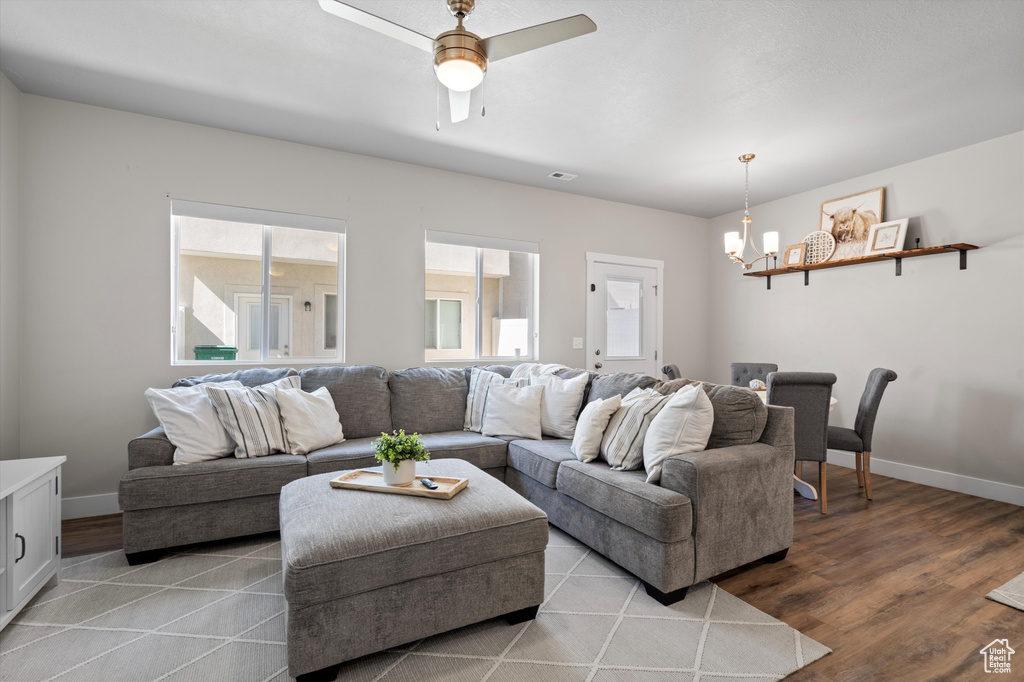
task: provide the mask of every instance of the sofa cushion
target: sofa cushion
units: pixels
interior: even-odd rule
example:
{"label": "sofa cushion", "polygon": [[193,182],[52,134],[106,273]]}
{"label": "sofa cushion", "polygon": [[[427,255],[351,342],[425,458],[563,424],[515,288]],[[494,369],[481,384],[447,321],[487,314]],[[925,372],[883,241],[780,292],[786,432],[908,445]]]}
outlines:
{"label": "sofa cushion", "polygon": [[[484,365],[482,366],[475,366],[475,368],[496,373],[505,378],[510,378],[514,368],[512,366],[502,365]],[[468,384],[470,380],[471,374],[474,367],[467,367],[463,369]]]}
{"label": "sofa cushion", "polygon": [[597,399],[606,399],[614,395],[625,396],[636,388],[644,389],[653,387],[659,382],[652,377],[643,374],[629,373],[616,373],[604,375],[594,375],[586,401],[591,402]]}
{"label": "sofa cushion", "polygon": [[[454,458],[465,460],[482,469],[491,469],[505,466],[507,447],[506,441],[460,430],[421,435],[421,440],[433,459]],[[375,459],[373,443],[377,437],[353,439],[312,452],[307,455],[309,475],[313,475],[344,470],[379,466],[380,462]]]}
{"label": "sofa cushion", "polygon": [[225,387],[220,384],[209,384],[202,386],[200,390],[205,390],[213,404],[220,422],[236,446],[233,452],[237,458],[250,458],[285,452],[289,449],[276,394],[278,388],[299,388],[300,380],[299,376],[289,376],[259,387]]}
{"label": "sofa cushion", "polygon": [[119,489],[120,508],[125,511],[211,502],[279,493],[282,486],[291,481],[306,477],[306,458],[293,455],[271,455],[252,459],[227,458],[185,465],[144,467],[128,471],[122,478]]}
{"label": "sofa cushion", "polygon": [[[235,445],[229,432],[225,429],[207,392],[203,386],[182,386],[169,389],[148,388],[145,392],[145,396],[169,440],[175,445],[174,463],[186,464],[212,460],[228,456],[234,451]],[[226,388],[235,386],[240,390],[249,390],[237,381],[230,381],[215,384]]]}
{"label": "sofa cushion", "polygon": [[583,394],[577,417],[581,414],[588,402],[589,393],[592,387],[592,383],[594,378],[597,374],[584,369],[572,368],[568,368],[557,371],[554,375],[564,380],[569,380],[586,373],[588,379]]}
{"label": "sofa cushion", "polygon": [[243,386],[254,387],[269,383],[290,376],[294,376],[299,373],[293,368],[249,368],[223,374],[209,374],[201,376],[193,376],[180,379],[174,383],[173,387],[193,386],[203,383],[231,381],[235,380],[240,382]]}
{"label": "sofa cushion", "polygon": [[576,460],[571,450],[571,441],[558,439],[537,441],[525,440],[512,441],[508,446],[507,465],[551,489],[556,489],[556,477],[560,463],[569,460]]}
{"label": "sofa cushion", "polygon": [[391,372],[388,379],[389,384],[393,428],[403,429],[408,433],[430,433],[463,429],[468,389],[465,371],[460,368],[411,368]]}
{"label": "sofa cushion", "polygon": [[577,426],[577,421],[588,381],[588,376],[582,375],[568,379],[549,374],[536,377],[532,382],[544,387],[541,409],[541,425],[543,434],[554,437],[572,439]]}
{"label": "sofa cushion", "polygon": [[579,416],[578,423],[572,441],[571,450],[578,460],[585,462],[594,461],[599,455],[604,435],[610,421],[620,408],[622,400],[620,396],[613,396],[606,399],[598,399],[588,404]]}
{"label": "sofa cushion", "polygon": [[505,466],[508,445],[506,441],[472,432],[457,430],[425,434],[421,434],[421,441],[430,453],[432,459],[455,458],[464,460],[481,469],[490,469]]}
{"label": "sofa cushion", "polygon": [[308,475],[314,475],[331,472],[377,466],[379,462],[375,459],[375,450],[372,444],[378,437],[367,437],[355,439],[351,439],[311,452],[306,455]]}
{"label": "sofa cushion", "polygon": [[487,390],[482,417],[480,433],[486,436],[511,435],[522,438],[538,440],[542,439],[542,428],[541,407],[545,388],[539,385],[531,386],[516,386],[499,383],[492,383]]}
{"label": "sofa cushion", "polygon": [[556,490],[617,521],[662,542],[679,542],[692,534],[692,512],[690,499],[680,493],[646,482],[646,472],[612,470],[603,462],[582,463],[573,458],[561,463],[558,468]]}
{"label": "sofa cushion", "polygon": [[767,408],[757,394],[747,388],[721,385],[687,379],[678,379],[658,384],[654,389],[666,395],[673,393],[688,385],[700,385],[710,399],[715,413],[714,425],[707,446],[708,450],[740,445],[748,445],[760,439],[767,421]]}
{"label": "sofa cushion", "polygon": [[382,368],[373,366],[324,366],[304,369],[300,373],[303,391],[312,392],[322,386],[327,387],[333,397],[346,437],[354,439],[375,436],[393,430],[391,414],[391,398],[388,386],[388,372]]}

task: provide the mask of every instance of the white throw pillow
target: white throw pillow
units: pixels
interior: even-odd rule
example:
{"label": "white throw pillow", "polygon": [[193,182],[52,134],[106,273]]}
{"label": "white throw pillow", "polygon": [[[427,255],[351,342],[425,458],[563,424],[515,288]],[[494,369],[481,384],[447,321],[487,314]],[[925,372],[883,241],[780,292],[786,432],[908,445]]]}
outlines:
{"label": "white throw pillow", "polygon": [[218,418],[235,443],[235,457],[240,458],[259,457],[287,451],[288,447],[280,412],[276,397],[276,390],[280,388],[299,388],[301,384],[300,376],[291,376],[257,387],[224,388],[214,384],[201,384],[208,394],[216,409]]}
{"label": "white throw pillow", "polygon": [[675,455],[702,451],[706,448],[714,422],[714,411],[710,399],[698,384],[684,387],[670,396],[669,400],[651,422],[644,438],[643,451],[644,466],[648,474],[647,482],[656,482],[660,480],[663,463],[668,458]]}
{"label": "white throw pillow", "polygon": [[633,389],[622,401],[622,406],[612,417],[606,430],[601,445],[601,455],[613,470],[637,470],[644,464],[643,453],[644,438],[651,422],[670,399],[671,395],[665,396],[651,389]]}
{"label": "white throw pillow", "polygon": [[[231,455],[235,446],[230,436],[220,422],[213,404],[203,388],[198,386],[164,389],[150,388],[145,391],[145,396],[170,441],[176,448],[173,457],[174,464],[189,464],[212,460]],[[243,387],[239,381],[227,381],[219,384],[226,387]]]}
{"label": "white throw pillow", "polygon": [[468,431],[481,432],[484,406],[489,388],[492,384],[498,384],[518,386],[525,386],[529,384],[529,379],[508,379],[497,373],[474,367],[471,371],[464,424],[464,430]]}
{"label": "white throw pillow", "polygon": [[506,436],[537,440],[542,439],[541,422],[541,406],[544,390],[544,386],[525,386],[521,387],[495,383],[490,385],[484,407],[481,434],[487,436]]}
{"label": "white throw pillow", "polygon": [[321,387],[310,393],[298,388],[280,388],[275,392],[284,426],[286,440],[290,454],[303,455],[315,450],[345,441],[343,428],[331,394],[326,387]]}
{"label": "white throw pillow", "polygon": [[563,379],[551,374],[535,376],[530,384],[544,386],[541,414],[541,425],[543,435],[567,439],[573,439],[577,424],[577,417],[589,377],[587,372],[571,379]]}
{"label": "white throw pillow", "polygon": [[621,396],[615,395],[607,399],[596,399],[588,404],[580,415],[571,446],[571,451],[579,461],[588,462],[595,460],[599,454],[604,433],[612,416],[621,408]]}

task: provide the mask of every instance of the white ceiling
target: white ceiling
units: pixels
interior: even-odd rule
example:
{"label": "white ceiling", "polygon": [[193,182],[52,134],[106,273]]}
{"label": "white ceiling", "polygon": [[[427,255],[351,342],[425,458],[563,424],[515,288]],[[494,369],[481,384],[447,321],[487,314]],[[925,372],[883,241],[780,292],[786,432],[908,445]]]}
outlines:
{"label": "white ceiling", "polygon": [[[442,130],[434,130],[436,89],[430,55],[325,13],[311,0],[0,0],[0,68],[23,92],[64,99],[712,218],[743,207],[741,152],[758,154],[751,168],[751,202],[755,204],[1024,129],[1024,2],[1017,0],[734,0],[727,2],[659,0],[480,0],[466,27],[484,37],[582,12],[597,22],[598,32],[492,64],[485,82],[487,116],[452,125],[442,98]],[[443,0],[350,0],[352,4],[430,36],[455,26]],[[580,175],[570,183],[545,177],[554,169]]]}

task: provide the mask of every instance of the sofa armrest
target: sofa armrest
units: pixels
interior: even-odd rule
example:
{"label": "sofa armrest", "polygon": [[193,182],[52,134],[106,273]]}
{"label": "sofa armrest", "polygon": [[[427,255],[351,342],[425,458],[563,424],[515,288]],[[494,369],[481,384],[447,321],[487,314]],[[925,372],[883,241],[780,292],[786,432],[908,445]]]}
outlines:
{"label": "sofa armrest", "polygon": [[768,417],[763,432],[758,442],[764,443],[775,446],[795,446],[795,413],[794,408],[790,407],[771,405],[767,405]]}
{"label": "sofa armrest", "polygon": [[128,445],[128,458],[129,470],[145,467],[172,465],[175,448],[168,439],[162,427],[157,427],[149,432],[130,441]]}
{"label": "sofa armrest", "polygon": [[768,421],[761,441],[748,445],[734,446],[671,457],[664,462],[661,485],[690,497],[692,505],[695,553],[695,581],[703,580],[785,549],[793,543],[793,470],[795,455],[793,440],[793,410],[789,408],[770,408]]}

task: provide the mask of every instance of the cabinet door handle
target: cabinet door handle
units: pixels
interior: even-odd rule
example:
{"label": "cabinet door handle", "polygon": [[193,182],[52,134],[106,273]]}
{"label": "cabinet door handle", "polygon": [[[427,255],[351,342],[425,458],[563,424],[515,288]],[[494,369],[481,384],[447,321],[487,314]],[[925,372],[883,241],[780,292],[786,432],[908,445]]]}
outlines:
{"label": "cabinet door handle", "polygon": [[15,538],[21,540],[21,552],[19,556],[15,560],[15,564],[25,557],[26,551],[26,542],[25,537],[15,532]]}

